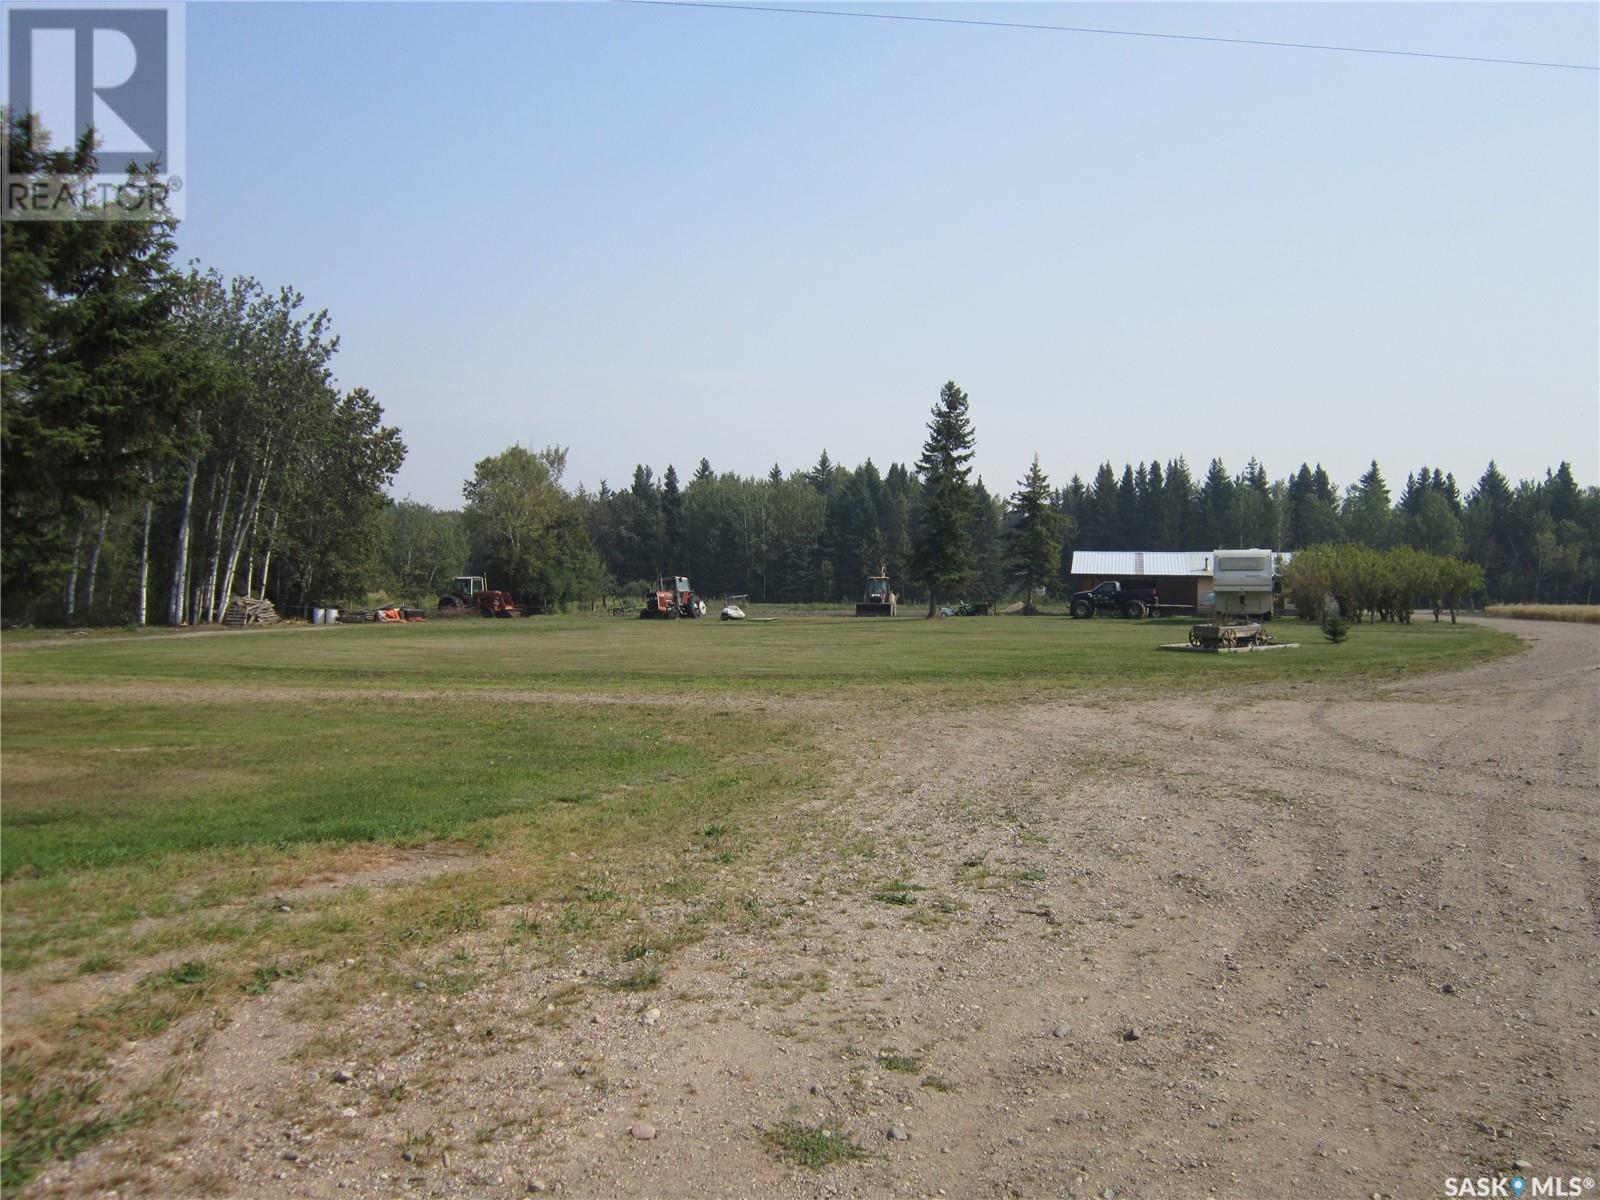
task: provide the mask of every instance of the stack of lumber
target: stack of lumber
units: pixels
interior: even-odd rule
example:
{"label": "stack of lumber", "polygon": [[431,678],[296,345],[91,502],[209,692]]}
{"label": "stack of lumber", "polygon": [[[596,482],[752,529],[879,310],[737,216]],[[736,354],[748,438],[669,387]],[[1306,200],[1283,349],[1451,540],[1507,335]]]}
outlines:
{"label": "stack of lumber", "polygon": [[248,597],[235,596],[230,598],[223,620],[225,626],[238,628],[250,624],[276,624],[280,619],[272,603],[264,599],[256,599]]}

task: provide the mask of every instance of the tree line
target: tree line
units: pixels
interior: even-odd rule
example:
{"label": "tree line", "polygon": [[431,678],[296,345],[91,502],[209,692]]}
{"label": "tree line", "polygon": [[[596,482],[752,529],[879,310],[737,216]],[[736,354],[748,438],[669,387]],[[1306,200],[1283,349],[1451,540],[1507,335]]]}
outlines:
{"label": "tree line", "polygon": [[[1072,553],[1078,549],[1205,549],[1255,545],[1289,552],[1339,543],[1383,552],[1405,547],[1440,559],[1472,561],[1481,567],[1481,581],[1465,594],[1505,600],[1592,603],[1600,576],[1600,488],[1579,488],[1568,463],[1513,487],[1492,461],[1464,496],[1453,474],[1428,465],[1409,472],[1396,499],[1377,463],[1342,489],[1321,465],[1306,464],[1275,480],[1254,457],[1236,474],[1214,459],[1197,481],[1183,456],[1114,468],[1105,462],[1089,483],[1077,476],[1054,488],[1037,457],[1009,495],[997,495],[969,472],[975,438],[967,395],[947,382],[930,416],[923,453],[914,464],[843,466],[824,450],[810,468],[752,476],[718,471],[703,457],[685,480],[674,466],[636,465],[628,487],[563,488],[564,452],[514,448],[479,465],[460,513],[404,502],[392,509],[392,586],[421,603],[466,564],[543,606],[638,593],[662,575],[686,574],[704,596],[747,594],[759,602],[845,603],[861,595],[866,577],[886,570],[907,601],[1033,595],[1069,585]],[[506,502],[490,500],[493,479],[527,496],[535,527],[519,546],[490,537],[488,511],[505,511]],[[533,474],[513,487],[508,455]]]}
{"label": "tree line", "polygon": [[[383,410],[367,390],[337,388],[330,369],[338,343],[326,312],[308,310],[300,293],[175,263],[174,222],[103,219],[87,212],[66,221],[7,220],[0,229],[6,273],[0,316],[0,469],[4,478],[0,595],[6,619],[173,625],[220,620],[231,594],[269,597],[288,607],[363,590],[383,574],[390,524],[386,492],[406,453],[397,429],[383,424]],[[54,150],[30,119],[8,117],[8,169],[14,176],[88,175],[96,169],[92,136]]]}

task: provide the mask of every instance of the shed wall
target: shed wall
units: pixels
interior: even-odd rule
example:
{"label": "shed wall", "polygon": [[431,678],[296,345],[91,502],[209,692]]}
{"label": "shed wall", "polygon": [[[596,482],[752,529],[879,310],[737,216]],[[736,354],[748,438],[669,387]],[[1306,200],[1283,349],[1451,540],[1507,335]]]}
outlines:
{"label": "shed wall", "polygon": [[1133,576],[1110,574],[1080,574],[1076,576],[1073,591],[1090,590],[1102,582],[1113,579],[1130,586],[1153,587],[1161,604],[1197,606],[1202,595],[1213,590],[1213,580],[1210,575],[1196,576]]}

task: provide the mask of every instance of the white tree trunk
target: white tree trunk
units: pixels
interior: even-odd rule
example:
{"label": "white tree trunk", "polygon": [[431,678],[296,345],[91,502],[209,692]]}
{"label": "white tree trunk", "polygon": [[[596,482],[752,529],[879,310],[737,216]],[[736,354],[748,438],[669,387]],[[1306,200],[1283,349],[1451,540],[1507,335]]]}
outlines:
{"label": "white tree trunk", "polygon": [[167,624],[173,626],[183,625],[185,621],[191,521],[194,489],[198,468],[198,460],[192,459],[187,468],[179,527],[177,535],[176,554],[168,601]]}
{"label": "white tree trunk", "polygon": [[265,600],[269,577],[270,564],[273,552],[275,537],[279,523],[280,515],[279,511],[274,511],[272,523],[269,529],[267,543],[267,548],[263,559],[261,577],[261,592],[260,599]]}
{"label": "white tree trunk", "polygon": [[217,591],[220,580],[220,569],[223,550],[223,540],[234,472],[234,461],[230,460],[217,492],[211,531],[210,558],[200,603],[197,607],[197,619],[200,606],[203,606],[205,622],[211,623],[217,619],[218,598]]}
{"label": "white tree trunk", "polygon": [[65,607],[66,617],[69,623],[75,618],[76,608],[76,595],[80,556],[83,539],[83,520],[80,518],[72,553],[71,566],[65,591]]}
{"label": "white tree trunk", "polygon": [[224,614],[230,601],[238,564],[248,526],[251,506],[255,499],[252,494],[254,483],[253,477],[247,477],[231,533],[220,583],[218,604]]}
{"label": "white tree trunk", "polygon": [[85,611],[85,619],[93,620],[97,573],[99,560],[103,549],[107,531],[109,508],[102,508],[96,540],[90,555],[87,568]]}
{"label": "white tree trunk", "polygon": [[153,502],[147,498],[144,505],[139,570],[139,581],[137,623],[140,628],[145,627],[147,623],[148,599],[148,586],[150,555],[150,537]]}
{"label": "white tree trunk", "polygon": [[[243,493],[244,499],[241,504],[232,535],[222,593],[224,608],[231,596],[241,555],[244,551],[247,541],[253,541],[259,510],[267,483],[267,469],[269,464],[263,461],[261,479],[248,478]],[[250,581],[247,576],[244,594],[250,595]],[[249,569],[249,559],[246,555],[247,573]]]}

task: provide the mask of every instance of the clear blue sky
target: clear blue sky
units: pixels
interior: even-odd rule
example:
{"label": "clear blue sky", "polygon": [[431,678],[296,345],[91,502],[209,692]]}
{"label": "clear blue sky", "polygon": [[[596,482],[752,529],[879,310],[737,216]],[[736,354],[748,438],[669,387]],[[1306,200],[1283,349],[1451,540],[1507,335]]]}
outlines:
{"label": "clear blue sky", "polygon": [[[1514,479],[1569,458],[1583,483],[1600,480],[1600,75],[1594,72],[1107,36],[624,4],[195,3],[188,10],[188,210],[181,251],[221,270],[297,286],[342,334],[338,379],[375,392],[411,449],[395,493],[453,508],[474,462],[513,443],[570,445],[569,482],[626,484],[636,462],[757,473],[816,461],[914,460],[941,383],[953,377],[971,394],[980,470],[994,491],[1010,492],[1036,452],[1057,484],[1102,462],[1186,456],[1197,473],[1217,454],[1236,472],[1254,452],[1276,476],[1318,459],[1345,485],[1376,455],[1395,489],[1423,461],[1473,481],[1493,456]],[[1600,8],[1592,4],[860,4],[855,9],[1589,63],[1600,61]]]}

